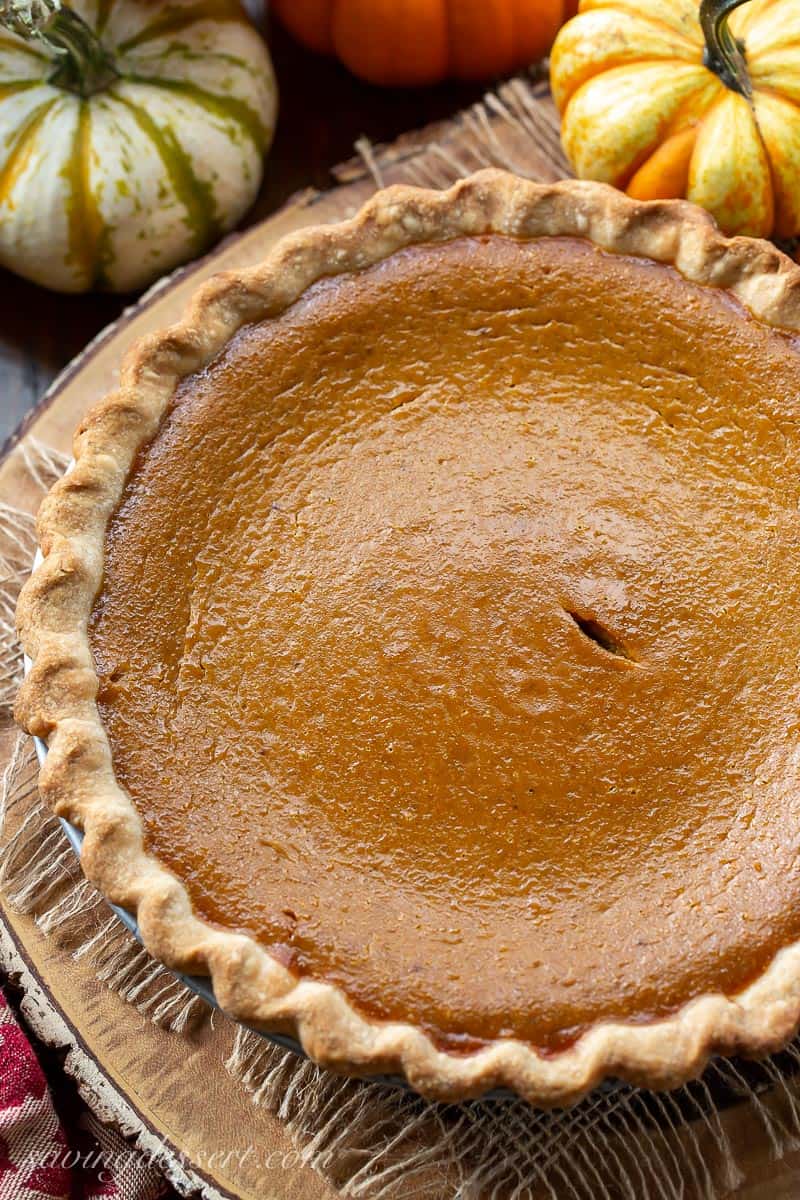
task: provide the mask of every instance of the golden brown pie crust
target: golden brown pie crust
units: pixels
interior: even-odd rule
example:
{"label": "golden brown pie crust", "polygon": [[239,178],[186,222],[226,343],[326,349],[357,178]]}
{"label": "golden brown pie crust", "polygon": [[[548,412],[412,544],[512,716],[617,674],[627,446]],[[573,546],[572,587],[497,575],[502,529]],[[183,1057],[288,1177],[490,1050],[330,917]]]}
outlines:
{"label": "golden brown pie crust", "polygon": [[[699,1070],[711,1051],[768,1050],[790,1037],[800,1015],[800,949],[793,943],[798,933],[789,919],[775,935],[775,945],[788,946],[768,961],[749,951],[746,931],[737,934],[739,916],[746,902],[759,909],[751,883],[745,898],[712,886],[723,865],[712,858],[700,892],[725,899],[723,906],[700,916],[713,953],[726,951],[732,963],[741,949],[740,976],[721,965],[715,978],[735,993],[734,999],[674,987],[666,967],[663,994],[658,996],[658,953],[649,963],[647,946],[658,948],[658,931],[652,933],[653,913],[648,914],[641,940],[642,976],[655,990],[650,1003],[616,1005],[613,993],[597,1021],[591,1021],[590,950],[575,939],[576,977],[563,992],[548,1026],[545,1017],[547,990],[533,968],[522,980],[522,999],[505,997],[499,971],[496,989],[486,970],[486,955],[451,964],[452,988],[436,996],[437,974],[425,975],[433,954],[438,956],[437,968],[446,962],[445,939],[438,951],[422,938],[417,990],[427,997],[427,1010],[413,1007],[414,986],[401,995],[392,993],[392,979],[401,979],[409,963],[394,963],[372,980],[373,994],[361,993],[338,959],[291,959],[291,971],[263,948],[281,943],[280,929],[265,915],[262,928],[247,920],[247,912],[233,922],[252,931],[254,938],[223,929],[227,908],[193,886],[191,869],[174,848],[182,833],[163,805],[152,812],[141,802],[141,820],[131,802],[140,778],[120,751],[116,726],[130,717],[118,671],[120,659],[131,649],[118,643],[118,630],[125,627],[125,604],[138,554],[144,563],[148,546],[135,540],[136,526],[114,515],[136,460],[139,480],[158,470],[157,455],[139,454],[163,425],[166,412],[176,413],[202,390],[203,383],[180,382],[191,375],[205,380],[206,391],[213,393],[215,372],[225,371],[225,347],[234,348],[229,369],[236,370],[248,338],[256,344],[263,330],[282,330],[286,338],[302,335],[302,314],[287,333],[288,309],[315,281],[313,320],[327,330],[326,341],[336,349],[335,329],[346,338],[348,304],[352,315],[360,293],[365,305],[358,319],[366,337],[380,338],[381,330],[368,328],[370,302],[390,296],[409,313],[419,304],[419,279],[434,278],[446,292],[449,271],[463,292],[461,309],[449,320],[448,339],[485,337],[496,342],[509,318],[507,305],[493,322],[490,302],[476,327],[481,281],[509,294],[516,287],[531,294],[548,277],[558,308],[568,302],[569,280],[563,279],[572,261],[575,278],[585,277],[587,255],[594,256],[591,271],[616,293],[631,287],[633,304],[640,289],[644,328],[658,311],[658,289],[689,281],[684,337],[689,355],[702,355],[703,339],[692,329],[700,317],[710,320],[706,337],[751,339],[750,364],[775,381],[776,413],[783,402],[788,422],[794,421],[792,385],[796,351],[784,335],[766,330],[760,322],[790,331],[800,329],[799,271],[768,244],[744,239],[724,240],[705,216],[691,206],[678,203],[638,204],[603,186],[574,183],[534,185],[497,172],[484,172],[442,194],[394,188],[376,197],[356,219],[341,226],[304,232],[283,243],[263,266],[213,281],[202,290],[184,323],[145,341],[128,358],[120,390],[88,416],[76,438],[76,467],[53,491],[41,509],[40,530],[46,560],[26,589],[20,604],[20,632],[35,664],[19,698],[18,717],[31,732],[47,737],[50,753],[42,773],[42,789],[55,808],[87,830],[83,861],[87,873],[111,899],[135,910],[148,948],[174,968],[211,973],[219,1001],[232,1015],[270,1029],[297,1032],[307,1050],[322,1063],[353,1072],[404,1071],[412,1084],[428,1095],[444,1098],[463,1097],[496,1085],[510,1086],[537,1103],[556,1104],[573,1100],[607,1073],[654,1085],[670,1085]],[[759,544],[768,555],[770,546],[757,525],[731,539],[723,495],[731,479],[741,488],[752,487],[752,446],[726,435],[712,402],[701,441],[703,469],[696,481],[684,478],[678,464],[663,466],[676,420],[702,408],[697,392],[687,393],[671,413],[654,413],[665,424],[653,460],[635,483],[651,509],[669,487],[682,487],[687,501],[687,538],[708,509],[703,503],[691,511],[692,483],[700,495],[719,489],[720,528],[716,531],[719,561],[732,563],[727,576],[710,578],[716,587],[757,586]],[[434,422],[408,424],[404,433],[416,471],[427,454],[434,469],[446,468],[448,442],[472,447],[467,456],[471,480],[486,478],[486,496],[494,507],[489,515],[481,508],[481,518],[500,523],[499,543],[508,548],[522,537],[542,541],[542,514],[535,530],[515,500],[526,464],[513,453],[536,454],[536,442],[544,446],[542,424],[515,434],[507,418],[522,419],[507,406],[501,414],[476,410],[473,419],[460,424],[447,405],[447,432]],[[631,608],[621,601],[602,610],[599,596],[586,592],[586,579],[597,574],[595,558],[592,572],[577,562],[573,578],[563,572],[550,581],[549,611],[559,616],[545,637],[578,658],[593,687],[609,677],[628,677],[634,704],[639,672],[658,668],[657,640],[645,621],[630,627]],[[555,810],[566,780],[551,776],[544,781],[544,795],[529,800],[533,789],[523,788],[519,797],[506,796],[515,855],[519,850],[524,822]],[[701,675],[687,671],[687,681],[665,675],[665,703],[672,699],[675,712],[698,702]],[[391,606],[391,585],[384,599],[385,613],[397,612],[391,643],[398,651],[390,678],[403,680],[402,647],[408,644],[408,605]],[[495,934],[509,941],[522,927],[504,927],[489,907],[487,925],[466,937],[461,926],[456,941],[462,961],[465,946],[489,943]],[[729,669],[737,646],[735,622],[726,621],[718,594],[720,655],[713,668],[720,672]],[[502,682],[504,694],[515,686],[535,701],[536,685],[502,644],[500,656],[510,672]],[[449,519],[446,536],[463,561],[469,556],[475,512],[461,520]],[[404,501],[386,516],[393,529],[424,530],[424,511]],[[331,705],[326,735],[346,747],[349,716],[341,696]],[[643,347],[637,387],[658,391],[658,370],[669,364],[659,363],[652,347]],[[756,850],[757,806],[754,833],[745,825],[733,850],[739,861],[750,855],[755,874],[765,870]],[[726,731],[736,741],[735,705],[726,715],[721,707],[704,733],[722,737],[720,753],[724,755]],[[447,763],[462,754],[462,769],[469,780],[469,736],[479,737],[480,719],[465,719],[465,747],[447,746]],[[297,935],[299,900],[314,880],[299,880],[297,897],[291,897],[288,942],[311,945],[307,934]],[[159,721],[148,728],[140,710],[140,725],[132,742],[140,773]],[[102,580],[108,521],[111,525],[109,582],[93,619],[91,647],[86,627]],[[401,759],[371,777],[367,769],[363,783],[374,794],[393,772],[409,774]],[[385,478],[375,479],[376,495],[392,495],[392,455],[375,458]],[[369,913],[356,911],[349,932],[353,946],[363,945]],[[491,476],[491,459],[506,454],[508,496]],[[305,701],[312,712],[329,680],[312,674]],[[473,593],[464,597],[470,612],[481,595],[482,548],[478,546]],[[635,920],[635,887],[621,888],[619,900],[629,906],[615,921]],[[354,471],[336,486],[357,488],[349,504],[363,504],[366,493]],[[492,577],[506,569],[510,581],[519,583],[519,561],[490,564]],[[335,889],[329,898],[332,928],[325,931],[329,941],[346,917],[335,909]],[[608,978],[620,994],[632,986],[620,965]],[[678,928],[672,945],[699,938],[697,924]],[[387,586],[366,563],[365,594]],[[555,926],[553,962],[557,962],[559,944],[570,942],[570,930]],[[284,569],[286,581],[298,576],[297,542]],[[436,745],[414,744],[408,752],[430,762]],[[346,390],[336,378],[319,403],[331,403]],[[747,807],[728,810],[715,793],[713,800],[732,825]],[[469,650],[469,630],[452,630],[462,656]],[[498,763],[509,759],[508,746],[491,743],[486,743]],[[313,547],[315,507],[305,504],[309,544]],[[339,289],[325,284],[324,276],[366,272],[343,280]],[[425,332],[411,323],[403,331],[403,347]],[[779,726],[787,715],[779,705],[762,716]],[[693,386],[711,390],[714,379],[698,370]],[[366,655],[356,697],[376,664]],[[619,795],[609,793],[605,810],[612,826]],[[512,861],[512,868],[535,876],[535,862]],[[118,624],[104,623],[104,605],[116,606]],[[419,497],[430,477],[416,479],[408,494]],[[590,827],[588,857],[601,855],[594,832]],[[332,648],[340,656],[353,655],[353,644],[347,641]],[[432,811],[441,811],[442,800],[433,777]],[[320,745],[309,735],[307,757],[320,757]],[[654,740],[641,760],[650,765],[659,752]],[[591,430],[588,415],[586,434],[603,446],[602,428]],[[715,288],[714,303],[705,310],[702,289]],[[111,765],[108,733],[118,756],[117,779]],[[579,889],[576,903],[596,903],[597,897]],[[758,433],[759,443],[782,434],[770,427]],[[764,414],[743,413],[747,421],[770,425]],[[791,910],[792,894],[777,893],[776,902]],[[610,478],[615,462],[591,466]],[[791,544],[791,530],[781,526],[775,537]],[[636,539],[631,525],[624,535],[629,554]],[[731,369],[747,370],[747,348]],[[595,303],[595,324],[603,307],[586,292],[585,304]],[[652,262],[673,264],[679,274],[654,268]],[[443,609],[436,627],[447,634],[448,619]],[[557,329],[549,352],[557,359],[560,349]],[[165,866],[187,881],[194,900],[194,913],[185,886]],[[724,680],[725,695],[734,690],[735,673]],[[687,591],[679,588],[669,598],[679,604]],[[697,578],[692,596],[698,597],[706,580]],[[543,293],[530,303],[541,316]],[[677,715],[672,727],[667,724],[671,738],[681,729]],[[234,822],[237,813],[222,811],[219,819]],[[302,564],[313,573],[319,565],[313,558]],[[787,488],[791,486],[791,464],[785,461]],[[585,802],[593,775],[587,765]],[[767,460],[782,470],[779,452]],[[614,520],[614,505],[610,504],[603,520]],[[278,561],[286,546],[284,538],[274,553]],[[470,971],[476,980],[469,1008]],[[542,596],[531,597],[537,611],[542,610]],[[499,441],[493,451],[486,443],[496,433]],[[507,362],[514,348],[500,344]],[[675,831],[667,823],[660,835],[670,837]],[[742,714],[747,714],[747,692],[742,692]],[[233,873],[236,864],[228,860],[221,868]],[[381,880],[377,873],[372,884],[378,896]],[[492,1003],[501,1011],[493,1027]],[[337,327],[337,304],[346,317]],[[614,836],[624,835],[626,821],[622,821]],[[450,482],[454,489],[460,483],[451,469]],[[166,619],[163,612],[154,619],[154,628]],[[762,922],[773,920],[777,914],[766,911]],[[743,305],[759,320],[753,321],[739,306]],[[143,819],[149,854],[143,848]],[[788,859],[783,874],[790,876],[792,864]],[[546,893],[546,874],[537,891]],[[743,373],[740,388],[744,395],[747,381]],[[386,912],[389,896],[377,907]],[[632,731],[619,726],[616,737]],[[253,326],[234,339],[241,326]],[[588,531],[597,540],[603,529]],[[123,555],[116,554],[115,532]],[[735,377],[725,383],[735,392]],[[412,895],[406,915],[414,912]],[[491,625],[490,604],[484,619]],[[423,813],[412,814],[418,826]],[[698,649],[686,642],[687,654]],[[775,520],[789,519],[783,510]],[[372,468],[365,462],[363,479]],[[552,531],[552,510],[546,528]],[[697,997],[684,1004],[685,994]]]}

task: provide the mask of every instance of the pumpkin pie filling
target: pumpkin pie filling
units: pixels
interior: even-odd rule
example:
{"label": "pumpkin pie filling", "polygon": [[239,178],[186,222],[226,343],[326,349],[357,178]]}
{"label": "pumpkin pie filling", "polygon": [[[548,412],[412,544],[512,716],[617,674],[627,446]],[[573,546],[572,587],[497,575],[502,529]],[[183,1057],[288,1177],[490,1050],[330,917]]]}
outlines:
{"label": "pumpkin pie filling", "polygon": [[800,600],[798,347],[791,337],[755,321],[726,292],[692,285],[672,269],[561,237],[525,242],[493,235],[407,249],[359,274],[320,281],[283,315],[242,330],[206,371],[183,381],[154,441],[142,451],[107,536],[105,577],[90,626],[116,775],[141,813],[149,849],[185,883],[198,914],[221,926],[246,931],[300,974],[335,983],[366,1014],[418,1024],[451,1050],[508,1035],[554,1050],[600,1020],[652,1020],[709,991],[735,995],[800,933],[798,604]]}

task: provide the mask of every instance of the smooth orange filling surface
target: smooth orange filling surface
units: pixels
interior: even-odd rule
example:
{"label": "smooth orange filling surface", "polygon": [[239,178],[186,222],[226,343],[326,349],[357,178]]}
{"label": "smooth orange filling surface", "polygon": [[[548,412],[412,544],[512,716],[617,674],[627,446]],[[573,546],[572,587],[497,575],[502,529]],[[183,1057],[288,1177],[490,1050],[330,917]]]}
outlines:
{"label": "smooth orange filling surface", "polygon": [[606,253],[578,240],[482,238],[410,249],[361,274],[321,281],[283,316],[243,330],[210,368],[182,384],[154,442],[143,451],[108,535],[106,576],[90,629],[117,774],[142,814],[149,848],[186,883],[198,913],[217,924],[249,932],[298,973],[337,983],[370,1016],[413,1021],[453,1048],[508,1034],[552,1050],[600,1019],[652,1019],[707,991],[738,992],[800,931],[800,625],[800,361],[795,341],[754,321],[727,293],[693,286],[670,268]]}

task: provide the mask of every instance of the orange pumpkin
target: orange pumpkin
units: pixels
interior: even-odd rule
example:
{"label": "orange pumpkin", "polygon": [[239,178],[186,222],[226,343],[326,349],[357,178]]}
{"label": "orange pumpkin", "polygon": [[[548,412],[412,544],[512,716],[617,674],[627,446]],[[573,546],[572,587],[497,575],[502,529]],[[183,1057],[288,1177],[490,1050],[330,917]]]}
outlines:
{"label": "orange pumpkin", "polygon": [[288,30],[310,50],[335,55],[355,74],[372,83],[399,86],[429,84],[451,77],[468,80],[503,76],[544,56],[549,50],[571,0],[274,0],[273,10]]}

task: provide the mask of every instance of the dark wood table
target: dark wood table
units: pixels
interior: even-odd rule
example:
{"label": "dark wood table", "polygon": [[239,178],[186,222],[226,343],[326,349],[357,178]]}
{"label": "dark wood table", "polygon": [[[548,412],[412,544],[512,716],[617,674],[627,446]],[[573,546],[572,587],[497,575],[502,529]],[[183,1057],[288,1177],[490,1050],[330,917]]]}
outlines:
{"label": "dark wood table", "polygon": [[[445,117],[479,98],[484,88],[453,85],[418,90],[380,89],[359,82],[337,63],[305,52],[274,25],[268,35],[280,84],[280,116],[275,141],[266,165],[265,179],[256,204],[244,224],[250,224],[273,212],[293,193],[307,187],[324,188],[332,184],[331,167],[351,156],[354,140],[364,135],[374,142],[390,141],[402,133]],[[0,447],[64,366],[134,298],[97,294],[77,297],[52,294],[0,270]]]}

